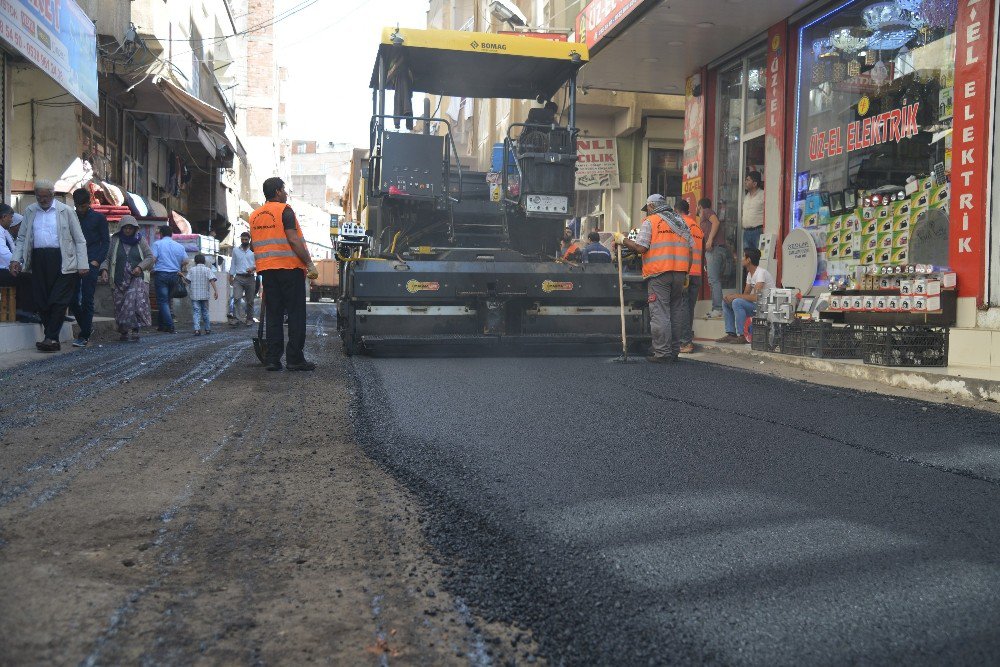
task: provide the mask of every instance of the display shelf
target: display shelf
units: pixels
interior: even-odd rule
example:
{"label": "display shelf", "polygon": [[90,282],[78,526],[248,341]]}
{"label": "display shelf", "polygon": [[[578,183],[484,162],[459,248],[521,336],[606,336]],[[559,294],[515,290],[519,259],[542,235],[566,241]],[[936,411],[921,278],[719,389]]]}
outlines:
{"label": "display shelf", "polygon": [[[861,325],[865,324],[887,326],[900,325],[953,326],[957,319],[957,289],[942,289],[940,296],[942,309],[937,311],[917,312],[848,311],[820,311],[821,319],[837,323]],[[871,296],[900,295],[899,289],[888,289],[884,290],[845,290],[832,292],[835,296]]]}

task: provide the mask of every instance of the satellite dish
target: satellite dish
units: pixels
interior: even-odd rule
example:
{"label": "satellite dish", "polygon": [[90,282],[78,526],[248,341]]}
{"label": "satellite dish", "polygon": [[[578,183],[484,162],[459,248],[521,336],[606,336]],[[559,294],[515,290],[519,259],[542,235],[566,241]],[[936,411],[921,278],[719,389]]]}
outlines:
{"label": "satellite dish", "polygon": [[818,267],[818,255],[816,243],[813,235],[800,227],[791,231],[784,240],[782,247],[782,285],[786,288],[795,288],[804,296],[808,296],[813,288],[816,279]]}

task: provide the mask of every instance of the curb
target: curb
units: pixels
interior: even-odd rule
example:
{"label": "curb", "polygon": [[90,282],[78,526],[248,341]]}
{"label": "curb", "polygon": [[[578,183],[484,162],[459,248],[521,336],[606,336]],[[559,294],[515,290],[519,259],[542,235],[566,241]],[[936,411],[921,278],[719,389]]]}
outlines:
{"label": "curb", "polygon": [[[937,392],[972,401],[1000,402],[1000,380],[993,380],[936,373],[909,368],[897,368],[845,363],[834,360],[820,359],[756,351],[742,347],[696,341],[701,348],[734,357],[754,358],[825,373],[835,374],[847,378],[876,382],[901,389]],[[952,372],[959,371],[962,367],[953,367]]]}

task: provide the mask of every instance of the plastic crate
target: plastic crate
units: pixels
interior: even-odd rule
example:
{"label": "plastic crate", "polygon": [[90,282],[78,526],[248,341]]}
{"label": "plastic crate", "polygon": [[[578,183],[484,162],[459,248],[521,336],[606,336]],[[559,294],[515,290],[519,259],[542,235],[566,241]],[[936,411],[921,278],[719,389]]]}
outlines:
{"label": "plastic crate", "polygon": [[836,326],[828,322],[804,322],[800,324],[803,332],[803,355],[816,358],[837,359],[862,359],[862,330],[853,326]]}
{"label": "plastic crate", "polygon": [[751,343],[751,349],[755,351],[762,351],[767,352],[774,351],[770,344],[770,326],[766,319],[755,318],[752,320],[751,331],[752,336]]}
{"label": "plastic crate", "polygon": [[794,321],[782,327],[777,351],[783,354],[801,356],[804,352],[804,333],[801,322]]}
{"label": "plastic crate", "polygon": [[943,327],[915,326],[883,326],[869,325],[864,328],[862,338],[862,358],[866,364],[894,367],[940,367],[947,366],[949,330]]}

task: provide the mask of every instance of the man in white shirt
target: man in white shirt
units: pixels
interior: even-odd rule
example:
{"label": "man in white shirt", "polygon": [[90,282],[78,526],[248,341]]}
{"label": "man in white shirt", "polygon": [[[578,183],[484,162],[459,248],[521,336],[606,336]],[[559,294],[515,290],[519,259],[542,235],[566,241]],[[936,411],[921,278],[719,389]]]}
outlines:
{"label": "man in white shirt", "polygon": [[8,230],[13,220],[13,208],[6,204],[0,204],[0,287],[16,287],[17,279],[10,274],[9,267],[16,246],[15,241]]}
{"label": "man in white shirt", "polygon": [[749,342],[743,334],[746,319],[752,317],[756,310],[756,302],[766,289],[774,288],[776,284],[773,276],[765,269],[759,266],[761,254],[758,248],[745,248],[742,265],[746,271],[747,277],[745,288],[742,294],[729,294],[724,296],[723,307],[726,335],[716,341],[720,343],[745,344]]}
{"label": "man in white shirt", "polygon": [[756,171],[752,171],[747,174],[744,182],[745,192],[743,203],[741,224],[743,231],[743,248],[759,248],[759,241],[762,234],[764,222],[764,199],[763,182],[761,174]]}
{"label": "man in white shirt", "polygon": [[233,249],[230,270],[229,283],[233,291],[233,298],[231,315],[234,325],[237,320],[237,315],[241,298],[245,304],[245,324],[250,327],[253,323],[254,301],[256,289],[255,274],[255,261],[253,252],[250,245],[251,237],[249,232],[243,232],[240,237],[241,245]]}
{"label": "man in white shirt", "polygon": [[31,274],[34,297],[44,329],[44,340],[35,345],[41,352],[54,352],[60,349],[59,337],[69,304],[76,295],[80,276],[89,273],[87,246],[76,211],[65,204],[54,199],[55,186],[51,181],[39,180],[35,184],[36,203],[27,207],[10,266],[11,275],[16,276],[23,271]]}

